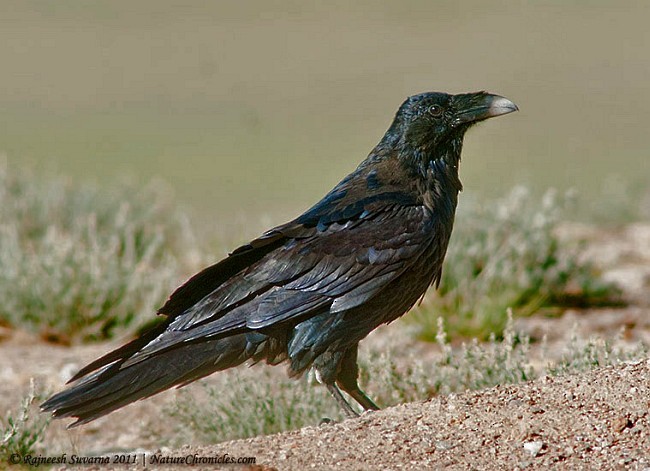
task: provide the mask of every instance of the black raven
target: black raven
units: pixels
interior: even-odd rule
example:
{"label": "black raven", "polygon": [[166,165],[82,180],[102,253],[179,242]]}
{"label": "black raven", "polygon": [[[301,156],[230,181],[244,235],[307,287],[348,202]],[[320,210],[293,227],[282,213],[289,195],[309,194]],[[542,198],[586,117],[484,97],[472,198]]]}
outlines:
{"label": "black raven", "polygon": [[516,105],[506,98],[481,92],[454,95],[432,92],[411,96],[401,105],[388,131],[366,159],[316,204],[295,220],[274,228],[231,253],[228,257],[198,273],[177,289],[158,312],[167,318],[151,331],[84,367],[70,380],[75,383],[41,405],[56,417],[77,417],[72,426],[86,423],[135,401],[175,386],[182,386],[214,372],[237,366],[248,360],[275,365],[287,361],[289,376],[299,376],[311,367],[349,416],[357,415],[341,393],[341,389],[368,411],[379,408],[358,386],[357,348],[360,341],[381,324],[389,323],[407,312],[432,284],[439,284],[443,261],[452,230],[458,194],[462,187],[458,173],[464,134],[470,126],[482,120],[516,111]]}

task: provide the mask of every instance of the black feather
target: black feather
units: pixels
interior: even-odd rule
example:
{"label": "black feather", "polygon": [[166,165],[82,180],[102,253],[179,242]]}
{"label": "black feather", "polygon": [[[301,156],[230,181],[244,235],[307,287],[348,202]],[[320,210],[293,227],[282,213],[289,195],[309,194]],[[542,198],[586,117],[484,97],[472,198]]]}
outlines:
{"label": "black feather", "polygon": [[[227,258],[193,276],[172,294],[159,312],[166,320],[140,337],[84,367],[72,379],[72,386],[48,399],[41,407],[59,417],[78,417],[74,425],[85,423],[137,400],[148,397],[173,386],[181,386],[209,374],[249,361],[275,364],[288,360],[290,376],[297,376],[313,365],[331,390],[341,387],[364,408],[377,408],[357,386],[357,348],[359,341],[380,324],[390,322],[410,309],[432,283],[439,283],[442,265],[453,226],[458,194],[462,187],[457,173],[464,134],[473,123],[516,110],[516,106],[504,98],[482,92],[458,95],[426,93],[406,99],[384,137],[363,162],[320,201],[298,218],[275,228],[231,253]],[[343,400],[347,413],[354,410]]]}

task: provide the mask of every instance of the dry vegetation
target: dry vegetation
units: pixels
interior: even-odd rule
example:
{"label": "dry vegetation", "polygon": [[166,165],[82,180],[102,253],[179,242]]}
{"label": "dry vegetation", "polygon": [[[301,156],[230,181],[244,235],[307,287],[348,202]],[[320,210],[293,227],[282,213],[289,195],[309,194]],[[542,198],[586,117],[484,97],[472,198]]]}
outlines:
{"label": "dry vegetation", "polygon": [[35,178],[32,172],[10,170],[5,162],[0,161],[0,298],[0,324],[30,329],[55,342],[70,343],[81,341],[108,339],[150,316],[163,301],[191,260],[196,264],[197,250],[187,221],[165,196],[162,185],[150,185],[144,188],[125,183],[119,184],[110,191],[101,191],[95,186],[75,186],[61,177]]}
{"label": "dry vegetation", "polygon": [[[40,339],[75,343],[133,331],[145,318],[119,315],[121,309],[108,307],[91,321],[78,314],[93,307],[95,298],[110,299],[117,291],[123,299],[113,306],[137,306],[151,282],[161,291],[170,280],[179,280],[189,260],[172,259],[184,237],[173,206],[157,209],[146,194],[122,189],[122,196],[66,185],[56,178],[45,183],[7,169],[3,172],[4,223],[1,234],[30,234],[14,245],[17,270],[27,282],[15,283],[7,298],[24,310],[5,313],[2,344],[7,365],[1,371],[7,416],[2,422],[1,453],[58,453],[68,450],[88,454],[166,447],[166,454],[185,444],[214,443],[308,427],[305,432],[248,442],[265,463],[294,468],[312,460],[319,464],[323,455],[293,454],[293,458],[258,451],[283,439],[297,448],[315,446],[303,436],[321,440],[341,427],[314,429],[321,421],[343,420],[332,398],[308,376],[298,383],[286,380],[281,369],[259,367],[222,373],[183,390],[169,392],[116,413],[71,433],[63,430],[61,422],[50,423],[36,411],[35,398],[59,388],[72,372],[118,343],[65,347],[44,343]],[[378,330],[364,344],[362,355],[362,383],[383,407],[433,399],[436,404],[455,394],[529,381],[535,378],[575,374],[646,357],[648,344],[647,287],[650,228],[640,224],[608,233],[562,222],[562,205],[549,195],[539,204],[518,189],[510,197],[493,203],[494,210],[480,212],[470,204],[460,216],[449,261],[467,268],[467,277],[453,267],[440,293],[432,295],[411,317]],[[90,260],[102,251],[133,252],[129,257],[117,257],[129,272],[162,270],[164,276],[139,282],[137,276],[122,280],[113,263],[52,263],[47,277],[29,278],[25,266],[40,266],[41,258],[56,257],[53,251],[75,246],[75,261]],[[49,312],[32,303],[34,290],[46,291],[50,285],[74,284],[74,278],[100,281],[77,285],[77,303],[72,308],[66,295],[47,298],[59,326],[65,326],[66,337],[52,334]],[[361,432],[366,427],[384,427],[384,413],[342,426]],[[53,231],[59,233],[60,243],[54,248],[44,243]],[[403,409],[389,409],[387,417],[399,422]],[[100,221],[91,232],[80,230],[88,220]],[[462,332],[477,333],[488,342],[468,339]],[[416,453],[412,459],[418,466],[430,462]],[[248,445],[229,443],[227,449],[244,450]],[[127,291],[118,288],[127,282],[134,284]],[[602,308],[603,301],[614,301],[615,306]],[[456,284],[467,286],[466,294],[455,288]],[[487,311],[481,299],[493,300]],[[198,248],[193,260],[202,258]],[[357,461],[342,461],[356,467]]]}

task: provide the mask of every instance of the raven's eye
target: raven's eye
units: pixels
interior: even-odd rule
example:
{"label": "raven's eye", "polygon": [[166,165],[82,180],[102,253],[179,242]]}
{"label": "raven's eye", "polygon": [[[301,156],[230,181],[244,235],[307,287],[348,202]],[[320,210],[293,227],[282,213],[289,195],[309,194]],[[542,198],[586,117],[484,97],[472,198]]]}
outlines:
{"label": "raven's eye", "polygon": [[433,117],[437,117],[441,116],[443,112],[443,108],[441,106],[437,105],[430,105],[427,109],[427,113]]}

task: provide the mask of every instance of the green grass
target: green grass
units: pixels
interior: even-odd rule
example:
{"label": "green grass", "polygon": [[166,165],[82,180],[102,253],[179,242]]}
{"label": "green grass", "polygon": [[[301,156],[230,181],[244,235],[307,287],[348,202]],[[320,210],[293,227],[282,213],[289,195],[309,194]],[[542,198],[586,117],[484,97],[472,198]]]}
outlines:
{"label": "green grass", "polygon": [[152,317],[197,252],[187,222],[174,207],[165,193],[164,187],[152,185],[142,188],[132,184],[115,184],[110,190],[92,186],[73,185],[62,177],[36,178],[27,171],[15,171],[0,163],[0,300],[0,323],[33,330],[52,340],[64,342],[106,339],[144,320]]}
{"label": "green grass", "polygon": [[502,332],[507,320],[505,314],[507,308],[512,308],[516,315],[528,315],[542,308],[584,307],[619,303],[619,291],[613,286],[602,281],[596,268],[580,257],[581,245],[574,241],[561,241],[557,235],[557,230],[571,204],[571,195],[559,195],[551,189],[538,202],[524,187],[516,187],[506,196],[498,200],[481,203],[465,201],[461,203],[444,266],[439,290],[431,290],[422,305],[415,309],[405,320],[415,325],[421,338],[432,341],[436,338],[436,317],[444,316],[452,336],[488,338],[490,334]]}

